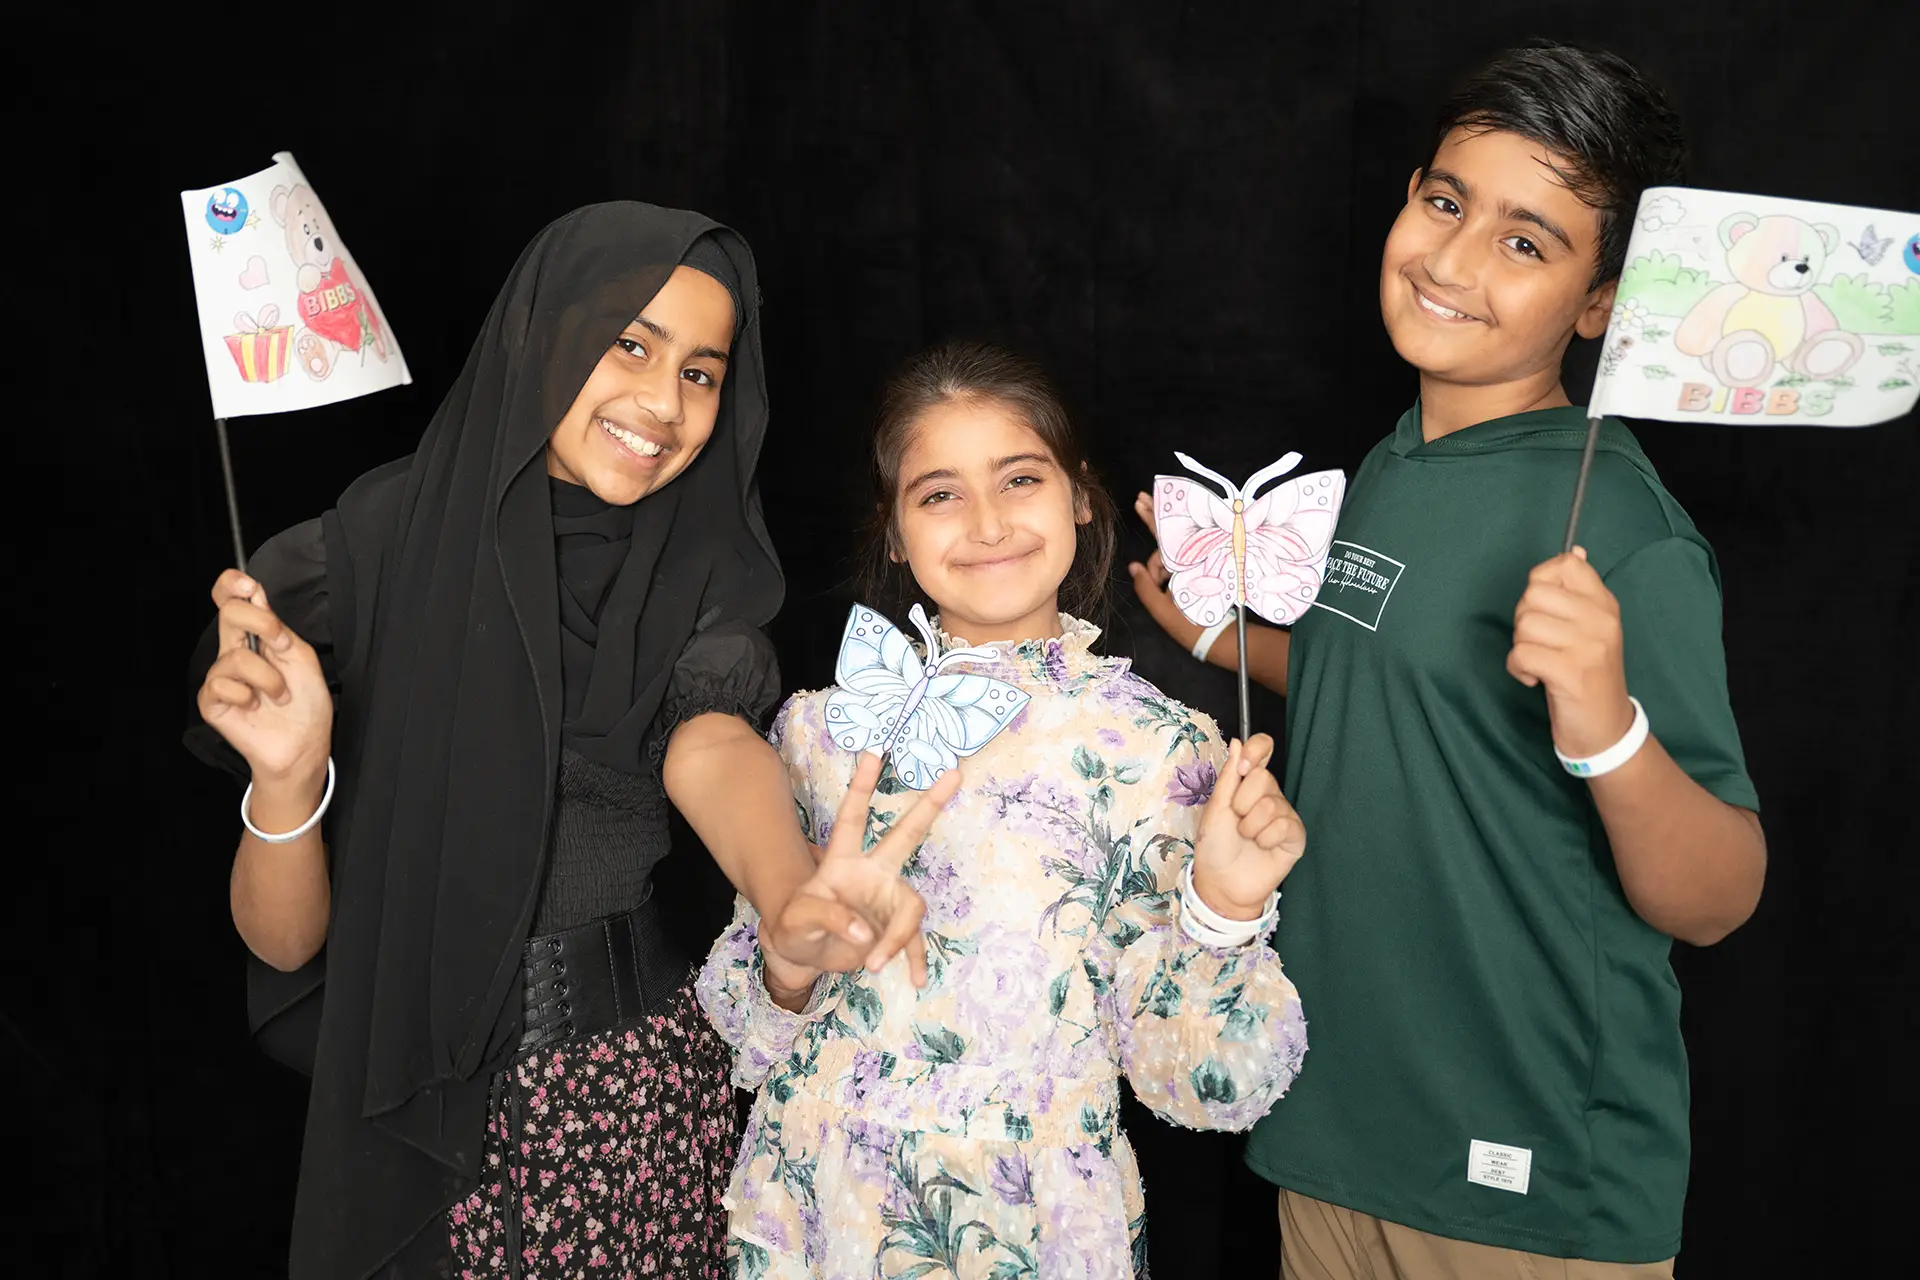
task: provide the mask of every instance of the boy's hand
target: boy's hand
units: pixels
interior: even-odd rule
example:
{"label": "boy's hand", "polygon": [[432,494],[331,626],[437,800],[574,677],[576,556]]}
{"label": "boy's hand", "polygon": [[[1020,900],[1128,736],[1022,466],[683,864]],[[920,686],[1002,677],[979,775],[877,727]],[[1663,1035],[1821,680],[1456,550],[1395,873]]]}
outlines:
{"label": "boy's hand", "polygon": [[1201,816],[1194,854],[1194,886],[1205,903],[1220,915],[1239,920],[1257,920],[1265,911],[1271,895],[1303,854],[1306,837],[1304,826],[1267,767],[1275,745],[1270,735],[1258,734],[1245,745],[1235,740]]}
{"label": "boy's hand", "polygon": [[1566,755],[1585,758],[1605,750],[1624,738],[1634,719],[1624,675],[1622,629],[1618,602],[1588,562],[1583,547],[1535,566],[1515,611],[1514,642],[1506,663],[1509,673],[1527,687],[1545,686],[1554,745]]}
{"label": "boy's hand", "polygon": [[[1191,650],[1204,629],[1188,620],[1165,587],[1171,575],[1164,565],[1161,552],[1156,548],[1145,563],[1131,562],[1127,567],[1137,597],[1155,622],[1184,649]],[[1136,496],[1134,511],[1151,531],[1157,531],[1151,497],[1143,492]]]}

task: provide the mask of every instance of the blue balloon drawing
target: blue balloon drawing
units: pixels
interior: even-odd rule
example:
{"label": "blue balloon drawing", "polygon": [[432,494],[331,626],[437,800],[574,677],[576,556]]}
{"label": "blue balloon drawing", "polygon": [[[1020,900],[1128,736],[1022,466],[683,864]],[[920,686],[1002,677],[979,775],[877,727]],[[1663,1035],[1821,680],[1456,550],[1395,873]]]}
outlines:
{"label": "blue balloon drawing", "polygon": [[249,206],[245,195],[236,188],[228,187],[216,192],[209,198],[205,214],[206,221],[213,231],[222,235],[232,235],[247,226]]}
{"label": "blue balloon drawing", "polygon": [[1903,256],[1905,265],[1912,271],[1920,275],[1920,233],[1910,237],[1904,247]]}

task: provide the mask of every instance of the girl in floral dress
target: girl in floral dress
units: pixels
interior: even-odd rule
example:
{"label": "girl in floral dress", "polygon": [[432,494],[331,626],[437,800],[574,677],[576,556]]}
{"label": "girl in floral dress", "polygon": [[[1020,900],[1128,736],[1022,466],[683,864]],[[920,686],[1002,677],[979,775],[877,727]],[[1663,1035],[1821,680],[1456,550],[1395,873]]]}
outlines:
{"label": "girl in floral dress", "polygon": [[[889,386],[872,452],[879,503],[874,543],[879,578],[901,565],[940,610],[940,645],[990,647],[995,657],[964,668],[1018,686],[1031,702],[964,766],[965,777],[901,872],[926,903],[925,945],[875,972],[818,975],[761,950],[753,908],[742,900],[697,981],[697,997],[736,1054],[735,1082],[758,1092],[727,1197],[732,1274],[759,1279],[1089,1280],[1145,1276],[1144,1204],[1133,1153],[1117,1122],[1121,1073],[1146,1105],[1176,1124],[1219,1129],[1249,1128],[1291,1084],[1307,1046],[1299,997],[1267,942],[1276,918],[1277,887],[1304,849],[1305,831],[1266,767],[1272,740],[1227,743],[1212,720],[1167,698],[1120,660],[1093,652],[1098,629],[1074,616],[1099,606],[1114,548],[1113,506],[1093,479],[1059,400],[1036,368],[993,347],[945,346],[920,356]],[[772,739],[788,769],[804,826],[817,845],[873,844],[918,798],[873,756],[843,751],[827,730],[825,692],[797,694],[778,715]]]}

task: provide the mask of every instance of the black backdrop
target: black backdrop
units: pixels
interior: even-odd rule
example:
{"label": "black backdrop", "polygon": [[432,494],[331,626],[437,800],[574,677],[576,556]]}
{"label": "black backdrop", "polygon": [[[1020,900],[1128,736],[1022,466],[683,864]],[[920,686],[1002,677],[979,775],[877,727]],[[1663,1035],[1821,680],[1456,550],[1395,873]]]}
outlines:
{"label": "black backdrop", "polygon": [[[121,19],[74,7],[13,44],[9,148],[32,335],[16,330],[10,555],[27,753],[15,776],[12,979],[3,983],[8,1161],[31,1188],[11,1197],[36,1274],[278,1274],[303,1104],[301,1082],[255,1055],[243,1034],[240,951],[225,910],[234,795],[176,747],[189,702],[181,671],[228,544],[175,193],[252,173],[279,147],[295,151],[377,291],[418,381],[345,406],[235,424],[242,513],[251,541],[320,511],[356,473],[410,449],[519,247],[548,218],[586,201],[622,197],[697,207],[744,230],[762,260],[775,421],[761,475],[792,589],[776,633],[791,686],[827,681],[853,526],[863,513],[855,444],[884,369],[919,344],[956,333],[1000,337],[1043,357],[1060,377],[1123,504],[1178,444],[1239,475],[1286,447],[1350,469],[1412,399],[1415,384],[1383,338],[1373,300],[1378,252],[1444,84],[1478,57],[1531,33],[1602,41],[1669,83],[1696,141],[1695,184],[1918,209],[1910,15],[1902,3],[1510,4],[1125,5],[746,3],[563,6],[435,2],[387,9],[206,5]],[[1711,952],[1676,948],[1694,1069],[1696,1154],[1681,1275],[1781,1275],[1790,1260],[1862,1264],[1899,1230],[1913,1175],[1906,1099],[1917,965],[1906,939],[1920,838],[1911,799],[1918,438],[1911,420],[1859,431],[1644,426],[1646,448],[1721,554],[1732,687],[1772,845],[1768,892],[1753,923]],[[1273,1274],[1272,1196],[1238,1166],[1236,1140],[1169,1129],[1134,1114],[1164,1278]],[[1221,714],[1231,708],[1230,676],[1191,665],[1139,613],[1121,581],[1109,640],[1168,690]],[[1591,352],[1575,357],[1575,397],[1590,378]]]}

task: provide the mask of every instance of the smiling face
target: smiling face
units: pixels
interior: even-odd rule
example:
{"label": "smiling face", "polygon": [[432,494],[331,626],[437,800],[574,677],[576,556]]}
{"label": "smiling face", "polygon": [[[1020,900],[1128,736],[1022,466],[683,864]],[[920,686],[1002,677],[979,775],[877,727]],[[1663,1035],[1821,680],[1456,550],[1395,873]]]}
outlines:
{"label": "smiling face", "polygon": [[586,487],[608,504],[626,506],[663,487],[688,467],[708,442],[715,427],[735,324],[732,300],[724,285],[702,272],[682,265],[603,355],[547,443],[548,470],[555,478]]}
{"label": "smiling face", "polygon": [[1397,352],[1425,376],[1460,385],[1489,387],[1549,376],[1557,386],[1559,362],[1573,333],[1592,338],[1604,332],[1613,300],[1614,282],[1592,289],[1600,227],[1599,213],[1568,190],[1549,165],[1554,158],[1544,147],[1512,132],[1452,130],[1426,171],[1413,174],[1406,204],[1387,237],[1379,280],[1382,315]]}
{"label": "smiling face", "polygon": [[1091,520],[1090,510],[1041,437],[996,399],[973,397],[944,400],[919,415],[901,461],[895,498],[896,562],[906,562],[923,592],[938,606],[947,633],[978,643],[1059,635],[1059,590],[1076,556],[1077,524]]}

